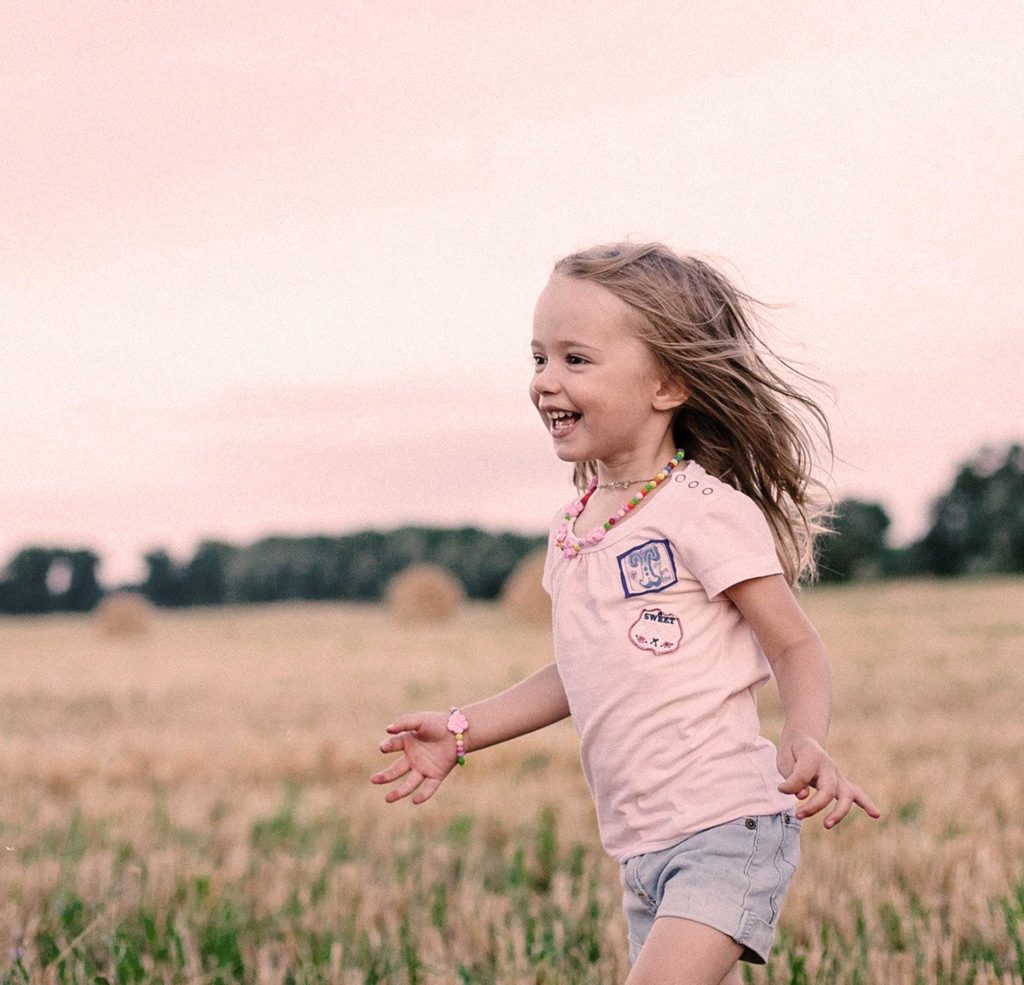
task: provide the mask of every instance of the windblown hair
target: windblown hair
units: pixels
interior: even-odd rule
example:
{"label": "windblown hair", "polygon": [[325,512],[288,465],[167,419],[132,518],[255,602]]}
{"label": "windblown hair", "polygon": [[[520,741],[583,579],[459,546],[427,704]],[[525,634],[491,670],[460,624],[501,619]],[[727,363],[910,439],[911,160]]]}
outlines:
{"label": "windblown hair", "polygon": [[[786,378],[787,373],[817,386],[818,382],[768,349],[756,327],[755,306],[768,307],[735,287],[723,274],[696,256],[679,256],[661,243],[602,245],[564,257],[555,264],[554,273],[597,283],[628,304],[635,315],[631,327],[670,378],[684,383],[691,395],[673,416],[673,436],[676,444],[712,474],[754,499],[768,520],[785,575],[790,584],[816,578],[815,538],[828,529],[823,522],[832,514],[832,503],[823,485],[814,477],[816,452],[820,445],[832,456],[831,433],[826,416],[818,404]],[[596,471],[595,461],[576,464],[574,479],[581,492]]]}

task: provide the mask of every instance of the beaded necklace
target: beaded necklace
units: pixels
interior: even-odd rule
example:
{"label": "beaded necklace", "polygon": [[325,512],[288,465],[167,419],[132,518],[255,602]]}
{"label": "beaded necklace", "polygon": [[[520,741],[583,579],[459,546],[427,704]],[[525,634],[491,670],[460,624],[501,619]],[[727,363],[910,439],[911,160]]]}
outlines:
{"label": "beaded necklace", "polygon": [[570,506],[556,532],[555,544],[562,552],[564,557],[571,559],[579,555],[584,546],[594,545],[600,542],[609,530],[638,505],[640,501],[664,481],[685,456],[684,450],[679,449],[671,461],[615,514],[602,524],[598,525],[581,539],[571,536],[571,527],[574,520],[582,511],[597,487],[597,475],[593,477],[586,491],[574,504]]}

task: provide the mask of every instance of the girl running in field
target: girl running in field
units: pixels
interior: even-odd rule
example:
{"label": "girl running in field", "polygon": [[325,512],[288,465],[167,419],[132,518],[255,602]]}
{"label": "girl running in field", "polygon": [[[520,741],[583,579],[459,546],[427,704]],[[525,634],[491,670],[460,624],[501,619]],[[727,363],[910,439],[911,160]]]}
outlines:
{"label": "girl running in field", "polygon": [[[832,687],[824,645],[798,605],[790,586],[814,574],[813,544],[823,510],[815,503],[808,418],[829,429],[821,410],[772,368],[746,307],[754,301],[706,263],[657,245],[614,244],[571,255],[559,261],[534,310],[532,398],[562,460],[574,463],[579,498],[557,514],[550,537],[542,582],[552,597],[556,661],[497,696],[457,709],[406,715],[390,725],[381,751],[402,753],[372,781],[401,781],[384,799],[426,801],[465,754],[547,726],[571,714],[580,737],[581,763],[594,798],[602,844],[619,863],[632,966],[626,985],[739,985],[739,961],[766,963],[782,901],[798,862],[801,820],[825,810],[824,828],[832,828],[857,804],[872,818],[881,814],[869,797],[843,775],[826,749]],[[778,749],[760,733],[754,693],[775,674],[785,718]]]}

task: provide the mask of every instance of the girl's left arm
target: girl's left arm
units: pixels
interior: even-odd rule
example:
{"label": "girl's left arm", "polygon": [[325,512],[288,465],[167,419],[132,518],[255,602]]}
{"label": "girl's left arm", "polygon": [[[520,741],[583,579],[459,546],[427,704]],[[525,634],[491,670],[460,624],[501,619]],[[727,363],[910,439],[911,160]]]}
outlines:
{"label": "girl's left arm", "polygon": [[[835,806],[825,819],[824,827],[831,828],[846,816],[855,802],[871,817],[878,818],[882,814],[865,792],[845,777],[825,748],[831,713],[831,679],[826,652],[820,637],[803,612],[782,575],[772,575],[739,582],[725,591],[727,595],[753,629],[768,659],[776,678],[784,714],[784,724],[779,744],[778,768],[785,781],[778,786],[780,791],[794,794],[803,802],[796,813],[801,818],[816,814],[836,801]],[[816,792],[809,800],[810,786],[815,786]]]}

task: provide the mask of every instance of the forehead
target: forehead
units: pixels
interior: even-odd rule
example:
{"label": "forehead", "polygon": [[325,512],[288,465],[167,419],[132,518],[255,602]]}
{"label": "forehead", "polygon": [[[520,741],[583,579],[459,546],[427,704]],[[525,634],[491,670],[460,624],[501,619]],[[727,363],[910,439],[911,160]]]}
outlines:
{"label": "forehead", "polygon": [[633,313],[629,305],[595,282],[554,274],[538,298],[534,314],[534,335],[536,340],[552,342],[562,338],[573,338],[599,345],[635,339],[630,326]]}

